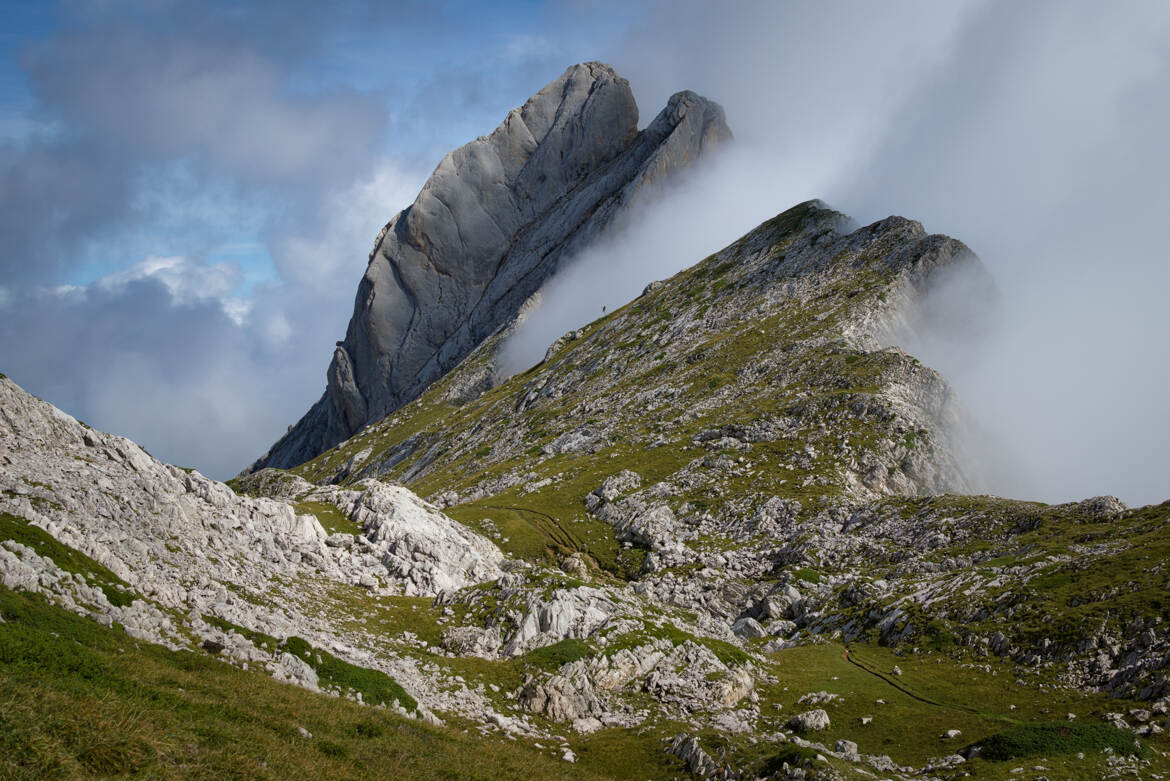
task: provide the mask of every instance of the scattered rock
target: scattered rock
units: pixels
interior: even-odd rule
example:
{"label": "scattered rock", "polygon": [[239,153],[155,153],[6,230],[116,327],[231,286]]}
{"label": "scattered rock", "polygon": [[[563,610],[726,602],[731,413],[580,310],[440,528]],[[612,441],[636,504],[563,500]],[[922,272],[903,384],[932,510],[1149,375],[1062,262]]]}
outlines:
{"label": "scattered rock", "polygon": [[732,628],[732,632],[741,638],[752,639],[765,637],[767,633],[763,627],[755,620],[749,617],[745,617],[736,621]]}
{"label": "scattered rock", "polygon": [[825,730],[829,728],[830,724],[830,720],[826,711],[822,709],[815,709],[793,716],[788,723],[790,728],[798,732],[808,732]]}

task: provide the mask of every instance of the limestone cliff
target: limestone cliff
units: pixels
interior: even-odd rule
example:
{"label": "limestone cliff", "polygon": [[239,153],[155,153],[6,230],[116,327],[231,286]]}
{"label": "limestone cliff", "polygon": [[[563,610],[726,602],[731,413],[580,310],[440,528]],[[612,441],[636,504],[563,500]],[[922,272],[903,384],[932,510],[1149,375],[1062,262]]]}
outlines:
{"label": "limestone cliff", "polygon": [[730,136],[721,107],[691,92],[677,93],[646,129],[638,132],[638,110],[627,81],[603,63],[575,65],[507,116],[499,128],[444,157],[412,205],[391,219],[378,238],[359,288],[345,339],[337,345],[327,375],[327,390],[307,414],[250,469],[294,466],[312,458],[413,399],[462,360],[493,331],[516,316],[522,304],[571,257],[594,240],[640,198]]}

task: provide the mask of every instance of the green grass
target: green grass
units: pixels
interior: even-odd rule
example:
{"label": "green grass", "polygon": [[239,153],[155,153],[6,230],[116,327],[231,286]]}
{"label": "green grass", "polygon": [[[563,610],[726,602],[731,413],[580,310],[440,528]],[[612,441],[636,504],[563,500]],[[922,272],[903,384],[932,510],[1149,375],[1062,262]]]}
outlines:
{"label": "green grass", "polygon": [[766,761],[761,769],[763,773],[770,776],[782,772],[786,763],[791,768],[816,768],[819,763],[817,758],[820,752],[811,748],[788,744]]}
{"label": "green grass", "polygon": [[330,533],[361,534],[363,530],[360,526],[351,520],[336,507],[328,503],[311,501],[304,501],[294,503],[295,511],[299,514],[310,514],[315,516],[325,530]]}
{"label": "green grass", "polygon": [[675,626],[668,621],[662,621],[661,625],[644,621],[642,630],[617,636],[610,641],[605,650],[607,654],[613,654],[620,650],[638,647],[656,639],[667,639],[675,648],[689,641],[706,647],[726,666],[741,666],[751,662],[751,657],[741,649],[730,643],[713,638],[696,636]]}
{"label": "green grass", "polygon": [[248,629],[212,615],[204,615],[203,618],[206,622],[227,632],[233,631],[247,638],[255,645],[271,653],[277,651],[281,642],[274,637],[263,633]]}
{"label": "green grass", "polygon": [[[45,602],[40,596],[0,589],[0,777],[8,779],[85,779],[110,776],[277,779],[370,778],[453,779],[588,779],[621,777],[662,778],[680,774],[682,766],[662,753],[657,736],[627,736],[623,730],[572,741],[581,761],[574,766],[559,760],[559,751],[535,749],[530,743],[464,731],[472,725],[453,720],[450,727],[434,728],[387,711],[279,683],[260,673],[242,671],[205,654],[173,651],[132,640],[118,629],[108,629]],[[313,739],[299,737],[297,727],[311,731]]]}
{"label": "green grass", "polygon": [[[1068,653],[1083,654],[1082,641],[1094,632],[1133,636],[1132,626],[1157,626],[1170,614],[1162,563],[1170,558],[1170,502],[1131,510],[1113,517],[1099,517],[1077,504],[1049,505],[978,496],[941,496],[910,500],[886,500],[912,522],[923,517],[958,519],[970,536],[928,556],[936,560],[966,555],[979,562],[972,571],[988,582],[998,578],[1006,568],[1015,573],[978,591],[978,605],[987,607],[974,617],[971,597],[960,594],[932,602],[928,608],[908,607],[908,619],[915,630],[902,645],[924,645],[940,650],[962,643],[964,634],[973,633],[986,637],[1000,631],[1025,654],[1046,639],[1057,645],[1048,655],[1059,660]],[[1145,671],[1131,686],[1134,693],[1153,683],[1161,671]],[[880,574],[880,565],[873,563],[874,575]],[[953,576],[964,576],[967,570],[959,569]]]}
{"label": "green grass", "polygon": [[438,622],[443,610],[435,606],[434,599],[427,597],[387,596],[373,596],[368,590],[352,585],[334,582],[326,585],[324,592],[318,593],[313,604],[323,617],[327,616],[338,628],[389,638],[396,637],[408,632],[432,645],[440,644],[443,628]]}
{"label": "green grass", "polygon": [[566,664],[587,657],[592,653],[589,644],[577,639],[567,638],[554,644],[530,651],[525,656],[526,661],[536,666],[549,671],[555,670]]}
{"label": "green grass", "polygon": [[814,584],[819,584],[822,578],[821,574],[816,570],[809,568],[797,568],[790,573],[799,580]]}
{"label": "green grass", "polygon": [[[569,735],[580,762],[572,766],[526,743],[461,732],[466,724],[436,729],[385,711],[279,684],[260,674],[244,672],[204,654],[175,652],[143,643],[47,604],[37,596],[0,590],[0,777],[24,778],[117,775],[284,778],[358,778],[390,776],[416,778],[670,778],[684,775],[681,763],[665,754],[662,740],[688,728],[665,719],[640,730],[608,729],[584,738]],[[897,656],[887,649],[854,646],[853,653],[875,669],[904,668],[899,685],[940,705],[921,702],[847,662],[838,644],[794,648],[774,655],[776,682],[759,687],[765,732],[810,706],[795,702],[804,693],[825,689],[843,698],[825,706],[833,725],[815,739],[830,746],[838,737],[856,741],[863,753],[887,753],[900,763],[921,766],[927,757],[951,753],[959,747],[940,738],[946,729],[961,728],[965,742],[983,745],[984,757],[962,766],[976,778],[1006,778],[1017,757],[1042,758],[1051,778],[1094,777],[1103,772],[1104,747],[1120,753],[1132,750],[1133,737],[1091,722],[1095,713],[1129,707],[1125,701],[1017,687],[1006,669],[999,675],[952,669],[940,677],[937,657]],[[810,761],[812,770],[849,770],[840,761],[813,762],[815,751],[751,742],[742,736],[705,731],[700,736],[706,751],[759,774]],[[588,652],[587,642],[566,641],[512,660],[451,659],[451,672],[514,689],[526,668],[553,669]],[[292,638],[284,648],[310,659],[334,681],[365,686],[332,668],[328,655]],[[1083,721],[1054,724],[1044,720],[1044,711],[1076,711]],[[1165,771],[1165,763],[1153,752],[1151,772]],[[315,736],[308,741],[295,734],[301,725]],[[874,723],[861,728],[860,715],[873,715]],[[671,637],[673,627],[656,628]],[[1071,755],[1085,751],[1084,762]]]}
{"label": "green grass", "polygon": [[[928,758],[950,754],[967,744],[981,744],[999,735],[1030,736],[1044,733],[1055,714],[1076,713],[1078,721],[1058,723],[1057,727],[1073,726],[1081,746],[1070,751],[1087,753],[1084,762],[1068,755],[1048,767],[1067,771],[1049,775],[1053,778],[1095,777],[1106,756],[1100,752],[1107,744],[1098,740],[1104,734],[1133,743],[1133,737],[1104,727],[1103,714],[1139,706],[1136,702],[1053,687],[1018,686],[1012,667],[990,660],[990,673],[971,666],[960,667],[942,654],[903,655],[875,645],[850,645],[850,656],[870,670],[885,674],[888,681],[850,663],[837,643],[792,648],[771,655],[777,682],[758,685],[762,713],[776,712],[775,726],[782,729],[790,716],[814,708],[824,708],[830,716],[831,726],[809,737],[830,747],[839,737],[857,742],[861,753],[888,754],[899,763],[921,767]],[[1005,778],[1012,765],[986,755],[961,767],[977,778]],[[741,746],[737,766],[752,767],[769,759],[768,746]],[[822,690],[839,695],[840,699],[824,705],[798,704],[801,695]],[[952,728],[962,731],[961,742],[944,740],[943,734]],[[889,675],[895,664],[903,670],[902,676]],[[860,725],[863,715],[874,718],[867,726]],[[1045,749],[1050,757],[1057,754],[1056,749]],[[1164,739],[1158,745],[1165,751]]]}
{"label": "green grass", "polygon": [[338,689],[343,692],[353,691],[361,694],[364,702],[373,705],[397,702],[409,711],[415,710],[419,704],[397,682],[383,672],[355,666],[313,646],[303,639],[294,636],[286,639],[282,644],[284,650],[302,659],[315,669],[322,685]]}
{"label": "green grass", "polygon": [[1021,725],[987,737],[979,742],[981,758],[991,761],[1002,761],[1060,754],[1099,753],[1108,749],[1118,754],[1137,755],[1145,753],[1132,734],[1106,724],[1089,724],[1073,722],[1050,722]]}
{"label": "green grass", "polygon": [[105,567],[84,554],[61,543],[45,531],[23,519],[8,513],[0,512],[0,540],[11,540],[29,547],[43,557],[49,558],[64,571],[83,576],[92,585],[99,587],[113,606],[128,606],[138,597],[127,584]]}

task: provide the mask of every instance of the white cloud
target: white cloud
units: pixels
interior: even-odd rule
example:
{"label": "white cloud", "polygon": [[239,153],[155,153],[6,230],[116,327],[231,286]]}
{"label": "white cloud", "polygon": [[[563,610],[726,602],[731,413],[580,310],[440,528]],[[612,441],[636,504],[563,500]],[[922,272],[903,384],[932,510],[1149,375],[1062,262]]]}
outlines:
{"label": "white cloud", "polygon": [[363,176],[355,178],[348,186],[332,190],[321,201],[317,215],[321,229],[316,232],[282,233],[274,238],[274,261],[283,279],[331,297],[340,295],[350,301],[367,263],[368,255],[381,228],[397,212],[411,203],[425,179],[419,172],[407,172],[393,159],[381,157],[371,161]]}
{"label": "white cloud", "polygon": [[153,255],[84,286],[63,286],[32,297],[12,298],[0,323],[3,370],[23,386],[94,425],[133,438],[164,460],[197,467],[216,478],[230,477],[257,457],[322,393],[333,342],[342,335],[371,246],[383,224],[412,198],[418,184],[388,160],[371,165],[368,176],[326,195],[318,219],[284,242],[274,242],[276,263],[287,282],[255,284],[246,298],[237,294],[244,275],[235,262],[204,263],[182,256]]}
{"label": "white cloud", "polygon": [[211,264],[198,263],[179,256],[151,256],[138,263],[100,278],[94,285],[108,292],[124,290],[131,283],[149,279],[161,283],[170,295],[172,304],[179,306],[188,306],[195,303],[216,302],[230,319],[238,325],[243,325],[251,309],[251,302],[234,295],[242,280],[242,273],[238,264],[223,262]]}
{"label": "white cloud", "polygon": [[960,4],[740,3],[734,15],[714,4],[681,2],[661,4],[659,18],[634,34],[614,58],[647,109],[676,89],[691,88],[723,103],[741,149],[710,172],[642,217],[623,239],[587,254],[546,289],[545,304],[511,346],[512,369],[536,361],[552,338],[634,294],[645,280],[697,262],[714,236],[728,242],[759,222],[761,204],[774,214],[806,198],[820,197],[864,223],[896,212],[963,240],[984,258],[1005,294],[996,326],[981,339],[923,339],[910,347],[952,380],[965,402],[998,443],[990,458],[1013,467],[988,471],[1002,478],[992,490],[1055,502],[1111,492],[1134,504],[1166,499],[1164,446],[1170,438],[1170,415],[1165,404],[1170,312],[1162,300],[1170,284],[1163,226],[1170,209],[1170,159],[1165,152],[1165,129],[1170,123],[1169,5],[1156,2],[1128,2],[1125,14],[1110,7],[1048,1],[1023,4],[998,0]]}

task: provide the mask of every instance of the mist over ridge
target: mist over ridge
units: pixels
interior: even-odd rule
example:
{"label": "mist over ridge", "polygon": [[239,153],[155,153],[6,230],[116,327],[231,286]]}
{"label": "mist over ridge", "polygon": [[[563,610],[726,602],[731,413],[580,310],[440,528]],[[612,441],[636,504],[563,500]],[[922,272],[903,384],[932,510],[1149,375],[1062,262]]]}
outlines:
{"label": "mist over ridge", "polygon": [[[683,44],[701,33],[715,44],[692,48],[647,29],[637,51],[615,59],[642,96],[687,81],[724,103],[736,146],[646,212],[626,233],[592,250],[544,291],[545,301],[504,353],[509,370],[537,361],[554,338],[635,297],[646,282],[675,273],[735,239],[765,218],[807,198],[820,197],[863,225],[896,213],[968,243],[989,268],[1001,293],[995,314],[978,333],[920,333],[900,346],[946,376],[988,438],[989,491],[1057,503],[1111,493],[1134,505],[1164,501],[1170,491],[1160,453],[1170,434],[1163,392],[1170,378],[1170,313],[1163,303],[1170,277],[1161,225],[1170,205],[1170,161],[1154,128],[1170,125],[1170,96],[1152,86],[1170,80],[1170,59],[1160,42],[1170,27],[1170,10],[1155,4],[1129,4],[1130,15],[1052,2],[1025,6],[990,1],[939,9],[933,4],[903,3],[898,8],[919,18],[913,31],[900,23],[900,15],[828,2],[822,8],[757,6],[739,18],[726,18],[692,3]],[[833,40],[835,57],[809,64],[811,41]],[[782,84],[781,100],[765,100],[756,83]],[[778,34],[771,49],[753,45],[767,34]],[[673,63],[667,72],[652,65],[663,60]]]}
{"label": "mist over ridge", "polygon": [[[475,13],[401,6],[277,17],[246,3],[230,17],[168,4],[140,14],[119,5],[73,7],[66,24],[30,31],[9,68],[27,84],[0,119],[8,253],[0,286],[0,366],[29,389],[94,425],[129,435],[161,457],[227,478],[280,434],[322,387],[322,373],[379,226],[410,201],[441,154],[484,132],[570,62],[603,59],[627,79],[647,114],[678,90],[691,89],[724,105],[737,145],[644,217],[545,293],[549,304],[534,316],[521,363],[538,359],[557,335],[635,297],[646,283],[686,267],[795,203],[817,196],[863,224],[897,213],[968,243],[991,270],[1003,295],[999,327],[977,339],[929,339],[905,347],[948,376],[974,416],[1000,441],[1009,479],[994,490],[1053,501],[1111,492],[1134,504],[1167,498],[1161,446],[1170,436],[1164,397],[1170,321],[1163,299],[1170,282],[1161,228],[1170,206],[1164,128],[1170,124],[1166,41],[1170,11],[1162,2],[1128,2],[1111,8],[1056,2],[739,3],[735,13],[686,0],[643,5],[549,3],[538,14]],[[107,98],[135,84],[129,104]],[[441,41],[466,44],[457,57]]]}

